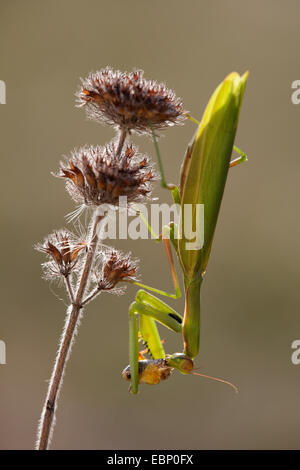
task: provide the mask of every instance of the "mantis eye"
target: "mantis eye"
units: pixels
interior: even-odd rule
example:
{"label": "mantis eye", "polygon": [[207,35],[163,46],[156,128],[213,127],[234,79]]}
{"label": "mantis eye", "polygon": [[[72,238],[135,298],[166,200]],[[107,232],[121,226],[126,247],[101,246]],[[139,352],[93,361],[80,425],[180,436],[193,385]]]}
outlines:
{"label": "mantis eye", "polygon": [[122,376],[125,380],[130,381],[131,379],[131,375],[130,366],[128,366],[123,370],[122,375]]}

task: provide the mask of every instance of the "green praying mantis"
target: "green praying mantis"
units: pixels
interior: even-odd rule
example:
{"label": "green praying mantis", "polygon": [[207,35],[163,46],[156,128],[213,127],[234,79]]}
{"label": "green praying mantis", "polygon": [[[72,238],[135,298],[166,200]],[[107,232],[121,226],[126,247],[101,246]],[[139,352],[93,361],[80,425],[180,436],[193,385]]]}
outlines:
{"label": "green praying mantis", "polygon": [[[186,203],[192,206],[192,220],[195,220],[197,205],[204,204],[204,241],[201,249],[186,249],[188,240],[182,228],[185,223],[185,210],[180,210],[178,226],[173,223],[163,229],[160,238],[166,251],[172,277],[175,293],[170,294],[134,281],[130,282],[141,287],[129,309],[129,366],[125,368],[122,374],[124,378],[130,382],[130,389],[133,394],[137,394],[140,383],[155,384],[168,378],[172,370],[176,369],[183,374],[195,373],[193,360],[198,356],[200,340],[200,292],[209,257],[227,176],[229,168],[247,160],[246,155],[234,145],[235,136],[248,73],[241,76],[237,73],[233,72],[224,79],[211,96],[200,123],[187,114],[187,117],[199,126],[188,147],[182,164],[179,187],[167,183],[155,134],[152,128],[153,140],[157,154],[162,186],[170,190],[174,201],[182,209]],[[183,277],[185,301],[185,308],[183,317],[171,307],[149,292],[175,299],[182,297],[174,263],[172,248],[179,261]],[[157,322],[183,337],[183,352],[172,354],[166,354],[157,327]],[[145,343],[147,352],[152,356],[150,360],[144,358],[144,351],[139,351],[139,339]],[[240,156],[231,162],[233,149]],[[232,385],[224,380],[197,374],[223,382]]]}

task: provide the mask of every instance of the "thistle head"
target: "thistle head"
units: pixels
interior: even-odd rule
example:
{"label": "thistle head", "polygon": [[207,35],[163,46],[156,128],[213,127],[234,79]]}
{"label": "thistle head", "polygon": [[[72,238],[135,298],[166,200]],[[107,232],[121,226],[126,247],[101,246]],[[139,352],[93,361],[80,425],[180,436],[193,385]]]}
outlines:
{"label": "thistle head", "polygon": [[149,134],[151,131],[151,125],[155,130],[163,129],[169,126],[182,123],[185,117],[183,105],[180,99],[175,96],[174,92],[166,87],[165,84],[156,82],[151,80],[146,80],[143,76],[143,71],[135,70],[132,72],[123,72],[106,67],[95,73],[91,73],[86,79],[82,80],[82,84],[76,95],[77,101],[79,107],[85,107],[87,116],[91,119],[111,125],[119,129],[123,129],[129,132],[133,131],[140,134]]}
{"label": "thistle head", "polygon": [[128,202],[138,201],[151,193],[151,187],[150,183],[155,176],[148,157],[139,154],[137,148],[132,145],[127,145],[118,155],[115,141],[105,146],[94,146],[84,147],[73,151],[70,159],[60,165],[60,172],[57,176],[64,177],[67,181],[67,189],[73,199],[77,202],[87,205],[97,206],[103,204],[117,205],[121,196],[126,196]]}
{"label": "thistle head", "polygon": [[136,280],[137,266],[137,261],[132,260],[130,254],[124,254],[116,250],[112,250],[104,255],[104,259],[102,265],[102,269],[100,275],[96,275],[96,280],[99,290],[111,290],[115,289],[117,285],[121,282],[128,281],[132,281]]}
{"label": "thistle head", "polygon": [[39,251],[46,254],[49,260],[49,261],[42,265],[44,269],[46,278],[67,277],[76,267],[80,255],[86,246],[86,244],[83,240],[79,240],[70,232],[66,230],[59,230],[47,236],[43,242],[34,246]]}

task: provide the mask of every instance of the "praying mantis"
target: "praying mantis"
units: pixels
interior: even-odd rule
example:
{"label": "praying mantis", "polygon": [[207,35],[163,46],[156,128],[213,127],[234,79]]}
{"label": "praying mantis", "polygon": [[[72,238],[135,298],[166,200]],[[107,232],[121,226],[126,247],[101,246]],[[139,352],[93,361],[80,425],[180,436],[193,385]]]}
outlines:
{"label": "praying mantis", "polygon": [[[229,168],[247,160],[246,155],[234,145],[235,136],[248,73],[241,76],[234,71],[224,79],[211,96],[200,123],[188,114],[185,115],[198,126],[196,133],[188,147],[182,164],[179,187],[166,182],[162,161],[153,127],[152,134],[157,155],[162,187],[171,190],[173,200],[182,209],[185,204],[191,204],[193,217],[195,216],[198,204],[204,204],[204,242],[201,249],[186,250],[187,238],[182,230],[185,223],[184,210],[180,210],[178,227],[173,223],[163,229],[160,238],[164,246],[169,264],[175,292],[171,294],[135,281],[129,282],[143,288],[137,292],[134,302],[129,307],[129,364],[122,373],[123,377],[130,382],[130,391],[134,394],[138,393],[139,383],[157,384],[169,377],[172,370],[176,369],[183,374],[195,373],[193,360],[198,356],[200,339],[200,292],[209,257],[227,176]],[[183,352],[166,354],[157,327],[157,322],[183,337]],[[179,261],[183,277],[185,301],[184,315],[182,316],[171,307],[150,292],[174,299],[182,297],[180,287],[174,264],[172,248]],[[139,352],[139,339],[143,340],[152,359],[145,359],[143,351]],[[201,374],[196,374],[223,382],[233,386],[229,382]],[[240,156],[231,162],[233,149]]]}

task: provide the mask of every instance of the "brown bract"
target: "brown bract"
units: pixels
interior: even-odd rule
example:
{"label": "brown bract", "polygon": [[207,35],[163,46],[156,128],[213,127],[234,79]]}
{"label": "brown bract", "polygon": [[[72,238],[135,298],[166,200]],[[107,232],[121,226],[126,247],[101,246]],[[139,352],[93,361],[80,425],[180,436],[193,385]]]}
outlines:
{"label": "brown bract", "polygon": [[136,261],[132,261],[130,254],[124,254],[116,250],[113,250],[106,254],[105,259],[102,266],[102,271],[100,275],[97,280],[99,290],[110,290],[114,289],[117,284],[122,281],[136,280],[137,265]]}
{"label": "brown bract", "polygon": [[134,131],[141,134],[145,133],[147,134],[151,133],[151,126],[155,129],[160,130],[172,125],[183,123],[185,116],[182,101],[176,97],[174,92],[166,87],[165,84],[150,80],[146,80],[143,76],[143,71],[138,70],[128,73],[106,67],[98,72],[90,74],[86,79],[82,80],[82,85],[76,94],[78,107],[86,107],[87,116],[91,119],[111,125],[129,132]]}
{"label": "brown bract", "polygon": [[87,205],[96,205],[106,204],[117,205],[119,201],[119,196],[126,196],[128,202],[138,201],[143,197],[149,195],[151,188],[150,182],[155,176],[149,160],[147,156],[141,156],[135,147],[131,145],[126,147],[119,156],[116,153],[116,144],[113,142],[104,147],[98,146],[91,146],[78,149],[73,152],[70,159],[65,163],[61,163],[59,176],[67,179],[67,189],[72,197],[75,201]]}

